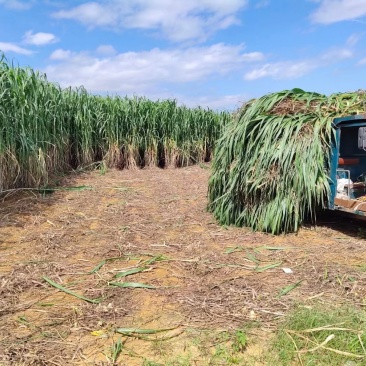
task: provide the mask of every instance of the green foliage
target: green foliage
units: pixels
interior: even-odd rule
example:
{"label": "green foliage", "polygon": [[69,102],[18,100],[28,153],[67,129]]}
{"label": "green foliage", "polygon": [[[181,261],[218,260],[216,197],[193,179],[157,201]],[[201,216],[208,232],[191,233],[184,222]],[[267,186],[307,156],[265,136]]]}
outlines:
{"label": "green foliage", "polygon": [[299,89],[266,95],[259,99],[248,102],[235,115],[226,127],[222,136],[216,143],[213,165],[213,170],[209,183],[209,208],[222,225],[248,226],[255,230],[275,233],[296,231],[307,216],[314,219],[316,209],[325,207],[329,191],[328,173],[329,145],[333,136],[331,125],[333,118],[366,111],[366,94],[361,92],[342,94],[335,94],[328,97],[319,94],[306,92]]}
{"label": "green foliage", "polygon": [[108,357],[112,365],[116,365],[119,357],[123,349],[123,343],[121,339],[121,337],[119,337],[117,341],[112,344],[110,351],[110,356]]}
{"label": "green foliage", "polygon": [[[364,311],[353,308],[345,307],[335,308],[325,308],[323,305],[312,308],[298,308],[287,319],[275,336],[269,356],[273,365],[291,365],[300,363],[304,365],[344,365],[348,362],[353,365],[364,365],[366,360],[366,354],[364,348],[366,344],[366,317]],[[274,355],[276,355],[276,363],[274,360]]]}
{"label": "green foliage", "polygon": [[90,303],[97,304],[101,302],[103,300],[101,299],[93,299],[87,298],[72,291],[64,287],[53,281],[47,277],[43,276],[42,278],[52,286],[68,294],[73,296]]}
{"label": "green foliage", "polygon": [[240,330],[238,330],[235,332],[235,336],[233,338],[233,343],[232,347],[235,352],[241,352],[245,351],[246,348],[248,343],[248,339],[247,335],[244,331]]}
{"label": "green foliage", "polygon": [[208,109],[199,108],[191,109],[184,106],[179,106],[175,100],[151,101],[142,97],[131,98],[115,96],[102,97],[90,94],[82,87],[62,89],[57,85],[47,81],[46,76],[29,68],[23,68],[11,66],[0,54],[0,191],[11,188],[47,186],[50,174],[91,166],[99,166],[102,175],[108,167],[126,168],[156,166],[165,167],[169,166],[178,167],[211,160],[214,142],[219,136],[222,126],[230,118],[228,113],[216,113]]}

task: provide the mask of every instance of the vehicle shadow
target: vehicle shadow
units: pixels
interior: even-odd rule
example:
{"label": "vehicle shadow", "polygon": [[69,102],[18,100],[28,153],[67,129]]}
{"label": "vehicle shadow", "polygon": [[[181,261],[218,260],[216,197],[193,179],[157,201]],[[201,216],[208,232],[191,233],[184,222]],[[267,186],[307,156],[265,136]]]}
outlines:
{"label": "vehicle shadow", "polygon": [[349,236],[360,239],[366,239],[366,216],[360,216],[338,211],[325,210],[317,213],[316,219],[315,223],[309,221],[305,222],[305,227],[309,227],[328,228],[332,230],[337,231]]}

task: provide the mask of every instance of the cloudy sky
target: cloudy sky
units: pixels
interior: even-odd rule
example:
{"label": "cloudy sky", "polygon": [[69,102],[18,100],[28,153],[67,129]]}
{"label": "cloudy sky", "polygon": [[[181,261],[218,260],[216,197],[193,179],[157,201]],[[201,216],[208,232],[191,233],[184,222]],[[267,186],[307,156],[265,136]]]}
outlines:
{"label": "cloudy sky", "polygon": [[57,82],[62,86],[83,86],[91,92],[101,94],[143,95],[153,99],[173,98],[190,106],[199,105],[216,109],[234,109],[244,101],[270,92],[297,87],[326,94],[366,89],[366,0],[93,0],[0,0],[0,49],[9,61],[22,66],[28,66],[46,73],[50,81]]}

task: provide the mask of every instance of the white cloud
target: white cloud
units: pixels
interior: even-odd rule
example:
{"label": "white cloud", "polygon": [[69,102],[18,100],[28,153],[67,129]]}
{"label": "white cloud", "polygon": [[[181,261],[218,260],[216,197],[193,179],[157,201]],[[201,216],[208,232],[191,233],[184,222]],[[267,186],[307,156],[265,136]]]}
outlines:
{"label": "white cloud", "polygon": [[347,48],[332,48],[320,55],[320,59],[327,62],[328,61],[333,62],[351,58],[353,57],[353,52],[351,49]]}
{"label": "white cloud", "polygon": [[225,29],[240,22],[235,15],[247,5],[248,0],[167,0],[132,0],[128,1],[108,0],[104,2],[100,1],[88,2],[70,9],[56,12],[53,16],[60,19],[70,19],[78,21],[91,28],[99,27],[123,29],[134,29],[153,30],[171,40],[178,42],[192,40],[204,41],[212,34],[221,29]]}
{"label": "white cloud", "polygon": [[178,96],[177,98],[180,104],[184,104],[190,107],[195,107],[200,106],[204,108],[208,107],[209,108],[215,110],[234,110],[240,107],[243,103],[249,99],[248,95],[240,94],[236,94],[234,95],[212,96],[206,96],[195,98],[189,98],[185,96]]}
{"label": "white cloud", "polygon": [[100,45],[96,50],[97,53],[101,55],[109,56],[113,56],[113,55],[117,54],[117,52],[115,48],[111,45]]}
{"label": "white cloud", "polygon": [[314,12],[311,16],[312,21],[316,23],[326,24],[330,24],[342,21],[355,19],[366,15],[366,0],[321,0],[319,8]]}
{"label": "white cloud", "polygon": [[58,42],[57,38],[54,34],[50,33],[46,33],[42,32],[34,33],[31,31],[27,31],[24,36],[23,39],[26,44],[34,45],[39,46],[50,44]]}
{"label": "white cloud", "polygon": [[213,77],[221,76],[237,70],[242,70],[250,61],[263,59],[263,55],[259,52],[243,53],[243,46],[231,46],[223,44],[216,44],[208,47],[194,47],[183,49],[162,50],[157,48],[142,52],[128,52],[106,57],[98,57],[85,52],[75,53],[59,49],[53,52],[50,58],[59,61],[48,66],[45,71],[50,79],[58,82],[63,86],[77,86],[84,85],[88,90],[100,92],[102,91],[144,94],[148,91],[156,90],[162,85],[169,83],[186,83],[198,81]]}
{"label": "white cloud", "polygon": [[260,52],[251,52],[242,55],[243,60],[245,60],[247,62],[251,62],[262,61],[264,58],[264,54]]}
{"label": "white cloud", "polygon": [[257,9],[262,8],[269,6],[270,2],[269,0],[257,0],[256,4],[255,5],[255,6]]}
{"label": "white cloud", "polygon": [[4,42],[0,42],[0,51],[5,52],[13,52],[18,54],[29,55],[33,53],[32,51],[18,46],[16,44]]}
{"label": "white cloud", "polygon": [[[69,10],[62,10],[55,13],[53,15],[55,18],[76,20],[92,28],[100,26],[115,26],[119,19],[118,13],[122,11],[117,4],[102,5],[95,2],[90,2],[78,6]],[[118,12],[113,8],[119,8]]]}
{"label": "white cloud", "polygon": [[366,63],[366,58],[361,59],[358,63],[360,65],[365,65]]}
{"label": "white cloud", "polygon": [[68,50],[58,49],[54,51],[53,51],[51,55],[50,54],[50,59],[53,60],[67,60],[71,58],[72,54],[72,52]]}
{"label": "white cloud", "polygon": [[10,0],[0,0],[0,5],[2,4],[8,8],[18,10],[24,10],[28,9],[32,6],[33,2],[34,1],[27,0],[29,1]]}
{"label": "white cloud", "polygon": [[287,62],[268,63],[245,74],[244,77],[247,80],[255,80],[261,78],[268,77],[272,77],[276,79],[288,79],[299,78],[311,71],[315,69],[317,66],[314,62],[310,61],[301,61],[297,62],[289,61],[285,61]]}
{"label": "white cloud", "polygon": [[360,39],[360,36],[357,34],[352,34],[352,35],[348,37],[347,42],[347,46],[352,47],[356,45]]}
{"label": "white cloud", "polygon": [[[294,79],[299,78],[318,68],[325,67],[343,60],[353,58],[354,54],[352,48],[342,47],[333,47],[314,58],[297,61],[284,61],[272,63],[267,63],[256,68],[244,74],[244,80],[255,80],[260,78],[269,77],[276,79]],[[349,44],[349,38],[346,43]]]}

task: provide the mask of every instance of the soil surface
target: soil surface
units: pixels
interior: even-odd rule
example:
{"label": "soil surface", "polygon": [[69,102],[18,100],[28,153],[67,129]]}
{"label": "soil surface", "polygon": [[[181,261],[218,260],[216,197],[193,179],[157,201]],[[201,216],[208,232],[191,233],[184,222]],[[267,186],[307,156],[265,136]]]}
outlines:
{"label": "soil surface", "polygon": [[[344,304],[349,303],[359,306],[366,305],[366,223],[328,214],[321,219],[317,227],[305,226],[299,233],[279,236],[252,232],[246,228],[220,227],[206,209],[209,168],[203,165],[179,169],[112,170],[102,174],[96,171],[63,178],[57,191],[40,193],[24,192],[6,196],[0,205],[0,365],[166,365],[186,359],[188,365],[209,365],[210,345],[203,349],[197,340],[205,336],[248,328],[248,323],[260,325],[247,332],[253,340],[242,354],[248,365],[263,365],[260,354],[265,351],[272,332],[295,305],[310,306],[316,302]],[[113,359],[112,348],[118,346],[119,339],[121,348],[117,361]]]}

